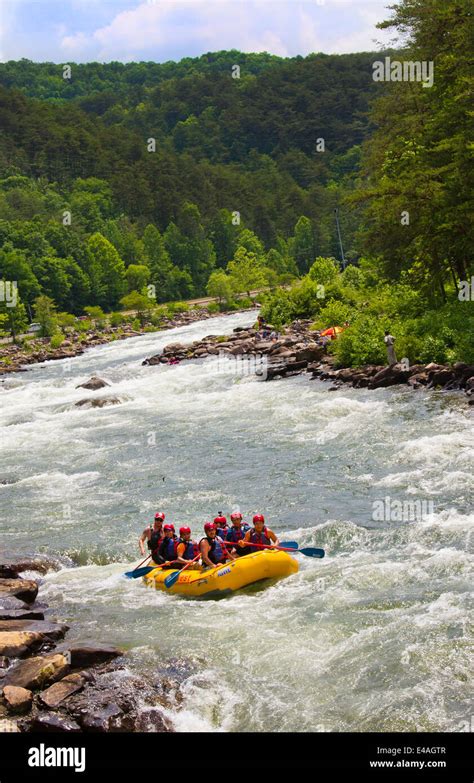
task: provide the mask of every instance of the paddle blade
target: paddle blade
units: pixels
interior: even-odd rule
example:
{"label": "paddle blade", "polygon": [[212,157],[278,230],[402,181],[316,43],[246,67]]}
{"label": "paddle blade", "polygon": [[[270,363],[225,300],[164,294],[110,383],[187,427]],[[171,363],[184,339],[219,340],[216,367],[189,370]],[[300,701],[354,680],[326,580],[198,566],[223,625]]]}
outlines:
{"label": "paddle blade", "polygon": [[280,542],[278,546],[286,548],[297,549],[298,547],[298,543],[294,541],[283,541],[285,542]]}
{"label": "paddle blade", "polygon": [[150,567],[146,566],[141,568],[140,568],[124,573],[124,577],[131,579],[135,579],[143,576],[147,574],[157,566]]}
{"label": "paddle blade", "polygon": [[297,550],[308,557],[318,558],[322,558],[326,555],[324,549],[308,547],[309,548],[304,548]]}
{"label": "paddle blade", "polygon": [[172,574],[165,578],[164,583],[166,587],[166,588],[170,588],[175,584],[178,579],[181,572],[180,569]]}

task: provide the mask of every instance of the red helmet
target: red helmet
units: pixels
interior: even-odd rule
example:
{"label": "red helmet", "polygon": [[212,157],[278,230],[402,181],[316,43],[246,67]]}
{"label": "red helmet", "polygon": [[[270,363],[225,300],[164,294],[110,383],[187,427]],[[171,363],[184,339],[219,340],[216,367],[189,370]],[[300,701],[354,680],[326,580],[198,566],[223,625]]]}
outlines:
{"label": "red helmet", "polygon": [[164,521],[165,517],[165,514],[162,512],[157,512],[155,515],[154,519]]}
{"label": "red helmet", "polygon": [[227,524],[227,521],[225,515],[224,517],[220,511],[219,514],[219,515],[214,518],[214,523],[218,526],[223,524]]}
{"label": "red helmet", "polygon": [[179,531],[180,535],[190,534],[191,532],[191,528],[187,526],[182,526],[184,527],[180,527]]}
{"label": "red helmet", "polygon": [[242,520],[242,515],[240,512],[236,511],[236,512],[231,513],[230,518],[232,520],[238,519]]}
{"label": "red helmet", "polygon": [[208,532],[210,530],[217,530],[217,526],[215,522],[206,522],[204,526],[205,533],[206,532]]}
{"label": "red helmet", "polygon": [[174,525],[168,523],[163,526],[163,530],[166,531],[172,531],[174,534],[175,530]]}
{"label": "red helmet", "polygon": [[264,523],[265,521],[264,516],[261,514],[257,514],[253,516],[253,523],[259,522]]}

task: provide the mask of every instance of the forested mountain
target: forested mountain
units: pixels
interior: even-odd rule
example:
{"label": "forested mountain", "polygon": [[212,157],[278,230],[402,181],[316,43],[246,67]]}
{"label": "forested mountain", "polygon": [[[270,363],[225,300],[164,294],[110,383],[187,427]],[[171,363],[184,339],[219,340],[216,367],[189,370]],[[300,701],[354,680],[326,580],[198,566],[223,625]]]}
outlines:
{"label": "forested mountain", "polygon": [[[239,246],[246,247],[279,273],[304,273],[317,255],[338,255],[333,211],[345,190],[350,189],[356,176],[362,140],[370,133],[368,110],[376,88],[371,76],[372,54],[335,56],[317,55],[286,60],[268,55],[248,55],[233,51],[216,53],[175,63],[122,63],[71,65],[71,78],[63,78],[63,66],[22,61],[0,64],[1,162],[0,233],[6,252],[22,253],[40,288],[65,309],[80,311],[84,304],[116,305],[125,283],[108,293],[94,282],[89,246],[93,237],[110,242],[124,264],[151,265],[160,300],[203,294],[212,269],[227,266]],[[358,224],[356,208],[341,217],[349,248]],[[38,285],[23,286],[23,295],[29,300],[37,294]],[[159,250],[148,248],[153,231]],[[63,227],[64,212],[70,212],[70,225]],[[3,262],[10,271],[17,261]]]}

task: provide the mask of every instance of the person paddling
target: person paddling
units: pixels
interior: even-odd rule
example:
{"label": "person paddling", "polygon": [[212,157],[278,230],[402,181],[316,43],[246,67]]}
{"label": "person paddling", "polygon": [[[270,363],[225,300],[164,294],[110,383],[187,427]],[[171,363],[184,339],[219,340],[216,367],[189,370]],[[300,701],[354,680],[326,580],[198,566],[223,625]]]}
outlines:
{"label": "person paddling", "polygon": [[199,543],[202,565],[213,568],[215,566],[225,562],[227,558],[234,559],[236,557],[228,552],[222,539],[217,534],[217,525],[213,522],[207,522],[204,526],[205,536]]}
{"label": "person paddling", "polygon": [[217,527],[217,535],[225,540],[228,530],[227,519],[222,513],[222,511],[219,511],[217,516],[213,519]]}
{"label": "person paddling", "polygon": [[143,532],[139,539],[139,546],[142,556],[145,555],[145,551],[144,546],[146,540],[148,548],[151,552],[156,549],[162,536],[162,528],[165,517],[165,514],[161,512],[156,512],[153,525],[150,524]]}
{"label": "person paddling", "polygon": [[228,531],[224,542],[231,544],[236,547],[235,552],[238,557],[244,556],[251,551],[251,547],[237,547],[238,543],[243,540],[246,533],[250,531],[250,527],[245,523],[243,523],[242,514],[239,512],[233,512],[231,515],[232,526]]}
{"label": "person paddling", "polygon": [[191,561],[195,559],[199,552],[198,544],[191,540],[191,529],[187,526],[182,526],[179,530],[180,537],[177,546],[177,556],[176,561],[181,564],[186,565]]}
{"label": "person paddling", "polygon": [[[265,526],[265,520],[263,514],[256,514],[253,518],[253,528],[246,533],[243,540],[238,543],[238,547],[242,548],[245,546],[245,542],[267,546],[270,548],[274,545],[278,545],[279,541],[275,533],[269,528]],[[250,546],[250,550],[254,549]]]}
{"label": "person paddling", "polygon": [[154,561],[167,567],[175,567],[175,562],[177,558],[177,552],[178,540],[175,531],[174,525],[170,524],[165,524],[163,527],[164,536],[158,548],[158,559],[154,556]]}

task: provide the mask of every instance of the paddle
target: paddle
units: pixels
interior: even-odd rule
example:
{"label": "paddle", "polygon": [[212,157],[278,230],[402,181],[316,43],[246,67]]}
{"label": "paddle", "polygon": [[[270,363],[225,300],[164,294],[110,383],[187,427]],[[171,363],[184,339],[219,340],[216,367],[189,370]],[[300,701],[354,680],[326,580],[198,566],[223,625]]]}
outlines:
{"label": "paddle", "polygon": [[136,578],[141,574],[136,574],[136,573],[139,569],[142,573],[144,570],[146,573],[149,567],[146,567],[141,569],[140,568],[143,564],[144,563],[152,557],[151,553],[132,571],[126,572],[125,571],[124,576],[131,579],[132,578]]}
{"label": "paddle", "polygon": [[180,574],[188,568],[189,566],[200,558],[201,554],[199,553],[197,556],[181,569],[177,571],[165,578],[164,583],[167,589],[172,587],[176,582],[179,578]]}
{"label": "paddle", "polygon": [[308,557],[323,558],[325,555],[325,550],[318,548],[312,548],[312,547],[300,549],[292,547],[276,546],[271,544],[269,545],[258,544],[245,541],[245,546],[249,546],[261,548],[270,548],[278,550],[285,551],[299,552]]}

